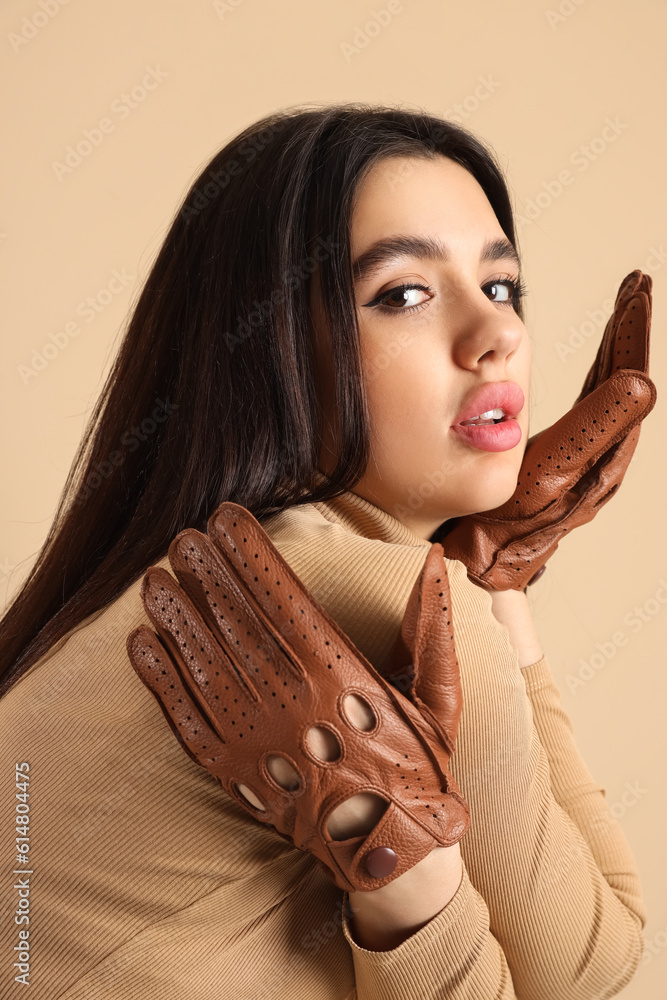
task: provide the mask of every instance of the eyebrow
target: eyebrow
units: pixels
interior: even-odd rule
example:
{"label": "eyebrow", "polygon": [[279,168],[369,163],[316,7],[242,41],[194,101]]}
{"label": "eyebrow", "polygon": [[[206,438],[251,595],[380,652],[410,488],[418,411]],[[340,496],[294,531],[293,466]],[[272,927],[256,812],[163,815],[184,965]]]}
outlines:
{"label": "eyebrow", "polygon": [[[352,269],[355,282],[363,281],[380,270],[386,265],[410,257],[439,262],[448,262],[449,252],[447,245],[437,237],[396,234],[376,241],[355,259],[352,265]],[[516,249],[508,239],[503,238],[489,240],[483,245],[480,257],[480,264],[501,259],[509,260],[520,268],[520,261]]]}

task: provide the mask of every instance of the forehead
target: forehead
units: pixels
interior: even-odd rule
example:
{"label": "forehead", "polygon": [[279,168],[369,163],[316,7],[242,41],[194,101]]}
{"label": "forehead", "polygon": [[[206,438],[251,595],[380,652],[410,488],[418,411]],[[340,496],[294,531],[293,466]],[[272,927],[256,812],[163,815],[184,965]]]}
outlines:
{"label": "forehead", "polygon": [[397,156],[386,157],[372,165],[356,187],[351,220],[351,239],[353,256],[367,244],[392,232],[438,232],[446,239],[501,236],[502,229],[480,184],[463,166],[444,156],[438,155],[432,158]]}

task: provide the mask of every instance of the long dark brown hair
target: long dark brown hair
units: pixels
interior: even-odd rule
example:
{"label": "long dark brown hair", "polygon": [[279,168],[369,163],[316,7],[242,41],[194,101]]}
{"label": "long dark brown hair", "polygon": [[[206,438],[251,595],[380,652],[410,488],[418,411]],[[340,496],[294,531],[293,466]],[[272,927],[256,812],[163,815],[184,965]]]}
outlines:
{"label": "long dark brown hair", "polygon": [[[122,593],[145,569],[165,555],[172,537],[188,525],[204,530],[208,517],[224,499],[246,506],[258,519],[295,504],[330,499],[353,487],[362,475],[369,457],[369,438],[349,249],[351,207],[357,183],[374,162],[389,155],[446,156],[466,167],[482,187],[508,239],[517,247],[509,193],[494,155],[473,134],[458,125],[419,111],[356,103],[318,107],[291,107],[263,117],[228,142],[201,171],[178,209],[129,321],[116,359],[92,413],[62,491],[54,521],[28,577],[0,620],[0,696],[64,634]],[[338,465],[325,483],[315,481],[322,434],[313,373],[309,299],[311,274],[317,267],[332,346],[341,437]]]}

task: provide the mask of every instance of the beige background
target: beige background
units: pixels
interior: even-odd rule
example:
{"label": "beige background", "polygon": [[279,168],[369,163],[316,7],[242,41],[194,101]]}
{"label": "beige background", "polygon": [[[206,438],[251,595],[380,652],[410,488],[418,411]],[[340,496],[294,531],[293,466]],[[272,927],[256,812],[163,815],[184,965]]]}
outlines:
{"label": "beige background", "polygon": [[[451,3],[428,0],[232,0],[225,2],[67,0],[4,0],[1,14],[5,103],[3,204],[0,218],[3,318],[1,390],[4,485],[0,509],[0,602],[4,603],[24,577],[46,534],[82,429],[120,342],[123,325],[178,204],[201,166],[237,131],[271,110],[293,104],[357,100],[415,106],[462,121],[493,146],[506,172],[518,212],[535,217],[519,230],[529,292],[526,315],[534,352],[530,429],[548,426],[572,404],[591,364],[619,282],[636,267],[654,278],[652,374],[662,395],[642,432],[636,456],[617,497],[561,547],[530,596],[537,624],[585,759],[607,796],[638,858],[650,914],[645,962],[622,997],[659,1000],[667,977],[667,870],[664,862],[665,796],[665,623],[667,619],[667,558],[662,518],[665,487],[664,415],[666,402],[667,226],[665,127],[667,4],[662,0],[563,0]],[[79,165],[63,171],[54,165],[105,117],[114,127]],[[106,293],[114,270],[126,275],[121,291]],[[135,92],[134,107],[120,104],[145,78],[152,89]],[[558,175],[569,169],[572,182],[558,190]],[[61,333],[74,320],[80,332],[69,339]],[[100,312],[83,314],[90,295]]]}

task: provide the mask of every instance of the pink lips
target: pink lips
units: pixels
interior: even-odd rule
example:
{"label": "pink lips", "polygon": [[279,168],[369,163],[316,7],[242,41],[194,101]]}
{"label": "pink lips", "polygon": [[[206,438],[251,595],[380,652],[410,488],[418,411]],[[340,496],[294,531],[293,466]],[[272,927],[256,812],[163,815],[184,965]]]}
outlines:
{"label": "pink lips", "polygon": [[454,425],[475,417],[496,408],[502,408],[508,417],[516,417],[523,409],[525,401],[523,391],[517,383],[508,381],[504,382],[489,382],[474,391],[467,399],[461,411],[454,420]]}
{"label": "pink lips", "polygon": [[[473,447],[483,450],[495,452],[508,450],[515,447],[521,440],[522,432],[518,422],[514,419],[524,407],[525,401],[523,392],[518,384],[509,381],[487,383],[475,391],[469,398],[451,426],[451,430],[461,439]],[[496,408],[503,408],[506,417],[498,424],[462,426],[462,422],[473,418]]]}

